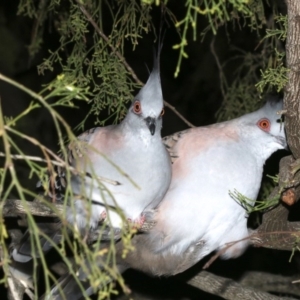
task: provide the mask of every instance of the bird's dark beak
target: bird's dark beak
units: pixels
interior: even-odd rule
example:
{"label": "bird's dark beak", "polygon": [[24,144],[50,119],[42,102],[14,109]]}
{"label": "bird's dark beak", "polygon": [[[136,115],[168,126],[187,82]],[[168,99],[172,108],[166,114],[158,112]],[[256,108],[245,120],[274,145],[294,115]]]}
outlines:
{"label": "bird's dark beak", "polygon": [[148,117],[144,119],[150,131],[151,135],[154,135],[156,127],[156,122],[155,118]]}

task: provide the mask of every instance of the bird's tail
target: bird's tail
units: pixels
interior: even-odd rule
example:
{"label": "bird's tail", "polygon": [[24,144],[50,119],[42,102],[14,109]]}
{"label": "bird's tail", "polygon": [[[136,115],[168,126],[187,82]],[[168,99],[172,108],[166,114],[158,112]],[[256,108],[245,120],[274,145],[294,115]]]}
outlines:
{"label": "bird's tail", "polygon": [[[39,300],[78,300],[84,297],[88,297],[92,295],[115,280],[115,277],[107,274],[109,276],[102,276],[100,282],[97,282],[97,284],[91,284],[89,276],[91,271],[91,267],[89,261],[86,259],[84,263],[83,262],[84,267],[80,267],[77,272],[72,274],[68,272],[68,273],[60,277],[58,281],[52,286],[50,293],[44,294]],[[103,257],[98,259],[93,268],[97,268],[103,272],[104,272],[104,262]],[[115,265],[115,273],[122,273],[129,268],[125,265]]]}
{"label": "bird's tail", "polygon": [[[13,246],[11,254],[11,261],[9,267],[9,272],[11,277],[28,291],[35,289],[40,272],[36,265],[36,260],[41,258],[42,255],[46,254],[49,250],[53,248],[54,244],[57,244],[61,241],[62,233],[60,222],[53,223],[37,223],[34,225],[35,230],[28,229],[22,237],[21,240],[15,241],[19,244]],[[35,233],[39,231],[39,235]]]}
{"label": "bird's tail", "polygon": [[52,249],[54,244],[59,244],[62,238],[61,223],[58,221],[53,223],[36,223],[35,227],[39,234],[38,236],[30,230],[27,230],[23,236],[18,247],[12,250],[12,256],[13,260],[19,263],[26,263],[35,258],[40,258],[41,254],[45,254]]}

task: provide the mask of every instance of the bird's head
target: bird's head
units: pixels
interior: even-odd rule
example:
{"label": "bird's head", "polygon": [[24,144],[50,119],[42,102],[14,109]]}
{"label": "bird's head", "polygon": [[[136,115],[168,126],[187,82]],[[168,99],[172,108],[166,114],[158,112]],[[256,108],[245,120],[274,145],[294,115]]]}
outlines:
{"label": "bird's head", "polygon": [[159,65],[159,54],[154,60],[154,66],[152,71],[146,83],[135,97],[130,107],[125,120],[128,122],[133,129],[140,130],[143,132],[143,135],[153,136],[157,134],[160,135],[162,124],[162,115],[164,114],[163,103],[163,99],[160,76]]}
{"label": "bird's head", "polygon": [[280,149],[287,149],[287,144],[284,126],[284,121],[280,113],[283,108],[283,103],[282,99],[273,97],[268,99],[264,106],[258,110],[252,113],[245,115],[241,119],[245,126],[245,135],[251,137],[251,141],[261,148],[267,159],[270,155],[274,152]]}

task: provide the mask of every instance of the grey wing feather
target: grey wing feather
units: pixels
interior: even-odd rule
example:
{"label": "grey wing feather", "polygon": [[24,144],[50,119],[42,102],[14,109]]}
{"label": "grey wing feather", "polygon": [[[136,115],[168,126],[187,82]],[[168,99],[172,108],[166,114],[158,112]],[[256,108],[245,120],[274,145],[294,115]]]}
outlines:
{"label": "grey wing feather", "polygon": [[178,157],[178,155],[175,150],[175,147],[177,143],[182,137],[184,135],[190,130],[188,128],[187,130],[181,131],[165,137],[162,140],[166,148],[170,155],[172,164],[175,162]]}
{"label": "grey wing feather", "polygon": [[[96,292],[91,286],[87,278],[87,274],[80,268],[77,274],[77,279],[75,279],[73,275],[69,274],[64,275],[60,277],[57,283],[52,288],[49,294],[41,296],[40,300],[77,300],[82,299],[86,296],[90,296]],[[127,265],[117,264],[118,271],[121,273],[128,269]],[[102,282],[98,289],[98,290],[109,284],[113,279],[109,277],[106,281]],[[103,269],[105,264],[102,257],[96,263],[98,268]],[[89,267],[89,262],[87,260],[83,263]],[[80,281],[81,287],[77,282]]]}
{"label": "grey wing feather", "polygon": [[[48,188],[46,192],[43,187],[42,181],[37,182],[37,186],[40,195],[45,197],[48,202],[63,202],[67,183],[66,169],[61,166],[55,166],[54,172],[47,171]],[[30,232],[27,230],[22,238],[19,248],[13,251],[13,257],[15,261],[25,263],[30,261],[33,256],[39,258],[41,254],[37,251],[33,251]],[[76,158],[82,156],[82,151],[90,139],[91,136],[98,128],[93,128],[78,136],[79,143],[75,142],[69,144],[67,151],[67,156],[65,161],[72,166]],[[57,222],[51,223],[37,223],[38,229],[50,238],[54,243],[59,244],[61,240],[62,233],[61,232],[61,223],[57,218]],[[49,240],[41,236],[39,239],[43,252],[46,253],[54,246],[49,241]],[[63,155],[61,154],[58,156],[63,160]],[[39,201],[39,199],[35,199],[34,201]]]}
{"label": "grey wing feather", "polygon": [[[15,261],[25,263],[30,261],[33,257],[40,258],[40,254],[36,246],[32,249],[31,235],[28,229],[23,236],[19,246],[18,250],[13,250],[12,255]],[[60,221],[55,223],[37,223],[37,226],[41,232],[49,237],[55,244],[59,244],[61,240],[61,225]],[[39,239],[43,253],[47,253],[48,251],[52,249],[53,245],[49,242],[50,241],[41,235]]]}
{"label": "grey wing feather", "polygon": [[91,289],[88,281],[81,282],[82,288],[80,287],[77,282],[72,275],[68,274],[66,274],[59,278],[58,283],[53,286],[51,291],[50,294],[44,295],[39,299],[42,300],[74,300],[78,300],[82,298],[83,294],[82,289],[83,289],[88,296],[92,295],[92,289]]}
{"label": "grey wing feather", "polygon": [[[53,173],[49,171],[47,175],[48,185],[47,195],[46,196],[50,202],[63,201],[67,184],[66,169],[61,166],[55,166]],[[65,161],[68,165],[73,166],[76,159],[82,157],[86,147],[86,145],[90,140],[91,136],[100,128],[96,127],[88,130],[83,133],[77,137],[78,141],[72,142],[68,145],[66,156],[66,159],[64,159],[64,155],[60,153],[59,158]],[[38,181],[37,187],[40,191],[40,193],[45,195],[45,191],[42,184],[42,181]]]}

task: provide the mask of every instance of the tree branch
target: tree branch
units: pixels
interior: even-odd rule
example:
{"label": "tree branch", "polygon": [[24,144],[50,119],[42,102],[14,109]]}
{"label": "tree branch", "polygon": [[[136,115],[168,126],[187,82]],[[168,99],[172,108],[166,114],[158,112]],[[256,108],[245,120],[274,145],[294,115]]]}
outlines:
{"label": "tree branch", "polygon": [[[25,214],[30,214],[35,216],[50,217],[62,217],[61,215],[66,205],[59,203],[50,203],[38,201],[25,201],[17,199],[10,199],[1,203],[3,207],[2,206],[2,211],[3,217],[14,217]],[[104,230],[102,224],[98,228],[90,230],[87,240],[90,243],[98,239],[101,232],[101,239],[104,240],[107,238],[107,240],[111,240],[111,236],[110,227]],[[138,227],[139,232],[146,232],[150,231],[153,227],[155,223],[152,221],[148,221],[146,220],[139,229]],[[121,231],[118,229],[114,229],[114,238],[119,239],[121,235]]]}
{"label": "tree branch", "polygon": [[44,204],[39,201],[25,201],[21,200],[9,199],[4,202],[0,203],[3,205],[2,212],[4,217],[15,217],[19,215],[26,214],[30,214],[35,216],[50,217],[57,217],[57,213],[54,212],[55,209],[58,212],[62,212],[64,207],[64,205],[59,203],[52,203],[48,205]]}
{"label": "tree branch", "polygon": [[275,300],[294,299],[289,297],[287,298],[283,297],[279,297],[247,287],[236,282],[231,279],[226,278],[215,275],[206,271],[202,271],[186,283],[204,291],[221,297],[225,299],[232,300],[242,299],[243,300]]}
{"label": "tree branch", "polygon": [[285,276],[274,274],[262,272],[255,271],[251,271],[245,273],[239,282],[242,286],[249,286],[256,289],[267,292],[274,292],[282,294],[290,294],[300,296],[300,284],[292,284],[299,279],[299,275],[289,276]]}

